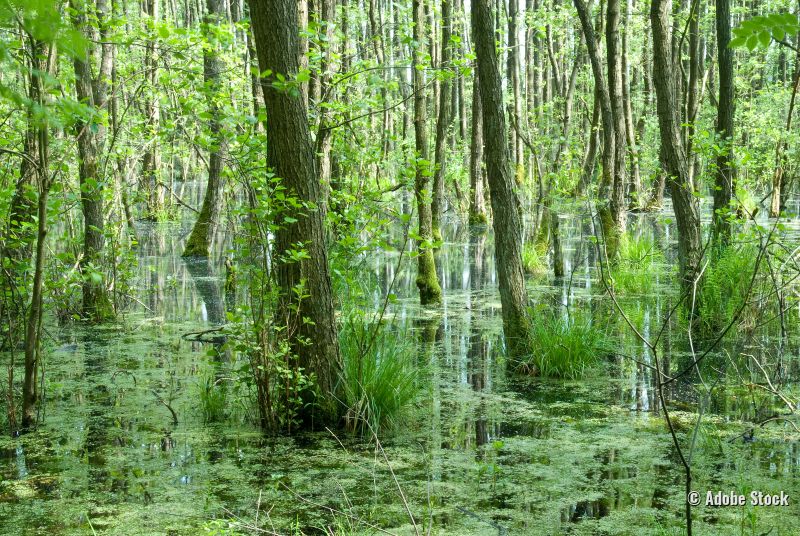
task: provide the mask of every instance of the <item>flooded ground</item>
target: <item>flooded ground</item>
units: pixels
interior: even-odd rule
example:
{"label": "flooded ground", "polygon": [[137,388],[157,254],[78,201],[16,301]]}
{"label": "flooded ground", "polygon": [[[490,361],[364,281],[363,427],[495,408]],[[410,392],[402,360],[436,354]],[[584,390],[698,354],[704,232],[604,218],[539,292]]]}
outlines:
{"label": "flooded ground", "polygon": [[[175,224],[141,228],[137,285],[138,303],[118,324],[100,327],[49,324],[45,369],[46,399],[41,430],[20,438],[0,438],[0,534],[51,535],[104,534],[135,535],[232,534],[229,521],[238,521],[237,533],[313,533],[360,534],[683,534],[684,475],[653,391],[652,356],[620,318],[598,278],[591,220],[577,210],[560,221],[567,276],[556,281],[549,275],[529,278],[530,295],[537,305],[566,315],[583,310],[614,341],[617,352],[579,382],[510,377],[504,362],[491,233],[450,226],[437,256],[445,302],[439,310],[423,310],[417,305],[414,260],[395,252],[363,255],[363,278],[373,280],[371,303],[379,304],[388,291],[397,295],[385,315],[409,342],[425,378],[422,392],[402,427],[376,441],[328,431],[293,437],[266,437],[254,426],[247,392],[231,380],[240,364],[234,355],[222,360],[212,345],[186,340],[185,335],[226,321],[221,263],[189,264],[178,256],[189,228]],[[755,428],[745,421],[771,410],[758,390],[728,379],[713,384],[711,394],[695,385],[697,377],[666,389],[678,433],[688,438],[702,409],[693,459],[695,490],[787,492],[789,507],[697,508],[694,525],[698,534],[800,535],[800,451],[797,432],[785,422]],[[676,300],[669,255],[664,266],[653,272],[646,292],[621,294],[620,304],[646,337],[655,335]],[[666,366],[689,362],[689,345],[675,318],[658,345]],[[670,245],[675,226],[663,215],[635,217],[630,227],[661,245]],[[774,352],[779,343],[736,336],[720,353]],[[782,350],[789,375],[796,374],[797,334],[792,333]],[[709,361],[729,378],[723,359]],[[356,292],[338,283],[338,292]]]}

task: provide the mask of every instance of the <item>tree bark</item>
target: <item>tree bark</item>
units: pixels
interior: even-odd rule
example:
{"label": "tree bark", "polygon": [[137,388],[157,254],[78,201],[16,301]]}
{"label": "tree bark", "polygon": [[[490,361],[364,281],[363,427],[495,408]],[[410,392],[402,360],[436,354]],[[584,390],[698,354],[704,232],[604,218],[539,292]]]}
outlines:
{"label": "tree bark", "polygon": [[471,137],[470,152],[470,201],[469,224],[474,225],[484,225],[489,221],[487,217],[483,184],[484,180],[483,153],[483,124],[480,91],[479,77],[476,70],[473,81]]}
{"label": "tree bark", "polygon": [[223,188],[224,186],[222,178],[223,160],[226,142],[222,124],[220,102],[223,97],[222,92],[221,76],[224,66],[220,53],[220,46],[215,36],[224,19],[225,11],[224,0],[206,0],[207,11],[204,18],[203,26],[207,44],[204,48],[204,87],[209,116],[208,124],[210,139],[207,185],[201,210],[183,252],[183,257],[208,257],[221,210]]}
{"label": "tree bark", "polygon": [[492,207],[496,262],[502,308],[503,324],[508,354],[512,360],[525,354],[528,347],[529,328],[528,301],[521,258],[522,228],[520,205],[514,186],[515,182],[508,151],[500,72],[495,47],[493,17],[489,0],[473,0],[471,14],[472,32],[476,55],[482,107],[485,154]]}
{"label": "tree bark", "polygon": [[[149,138],[142,162],[142,176],[147,194],[147,219],[157,219],[165,207],[165,190],[161,182],[161,154],[159,149],[160,111],[159,97],[156,93],[158,77],[158,52],[154,36],[147,41],[145,48],[145,75],[150,92],[146,104],[146,133]],[[159,6],[159,0],[144,0],[143,4],[145,12],[155,25],[160,20]]]}
{"label": "tree bark", "polygon": [[430,199],[431,194],[429,190],[431,165],[428,159],[428,146],[426,127],[425,78],[422,64],[425,20],[422,0],[413,0],[414,46],[412,54],[412,65],[414,96],[414,122],[416,158],[415,191],[419,221],[418,236],[418,272],[416,282],[420,295],[420,302],[424,305],[441,303],[441,288],[438,280],[432,248],[432,213]]}
{"label": "tree bark", "polygon": [[[304,423],[311,424],[310,416],[320,417],[318,422],[336,422],[339,412],[336,391],[341,366],[324,226],[324,207],[320,206],[320,189],[303,96],[272,85],[273,78],[263,78],[262,82],[267,116],[267,161],[281,181],[287,197],[295,197],[305,208],[290,214],[297,221],[280,223],[275,231],[273,250],[273,268],[280,292],[277,319],[297,317],[297,325],[287,329],[292,350],[298,359],[298,364],[308,374],[313,373],[322,398],[303,410]],[[295,0],[249,0],[260,70],[284,75],[288,81],[294,79],[298,72],[298,55],[299,45],[297,5]],[[296,262],[288,262],[287,256],[302,243],[308,257]],[[298,303],[294,291],[301,284],[308,296]],[[291,312],[293,307],[298,307],[297,314]]]}
{"label": "tree bark", "polygon": [[719,75],[719,94],[716,129],[718,135],[723,141],[724,150],[718,154],[716,161],[715,184],[713,199],[713,229],[715,243],[723,246],[728,244],[731,238],[730,205],[735,182],[734,153],[733,143],[735,106],[734,101],[734,90],[733,51],[727,47],[731,39],[730,0],[715,0],[716,12],[716,23]]}
{"label": "tree bark", "polygon": [[688,290],[694,282],[697,275],[702,255],[701,226],[697,201],[690,183],[686,155],[682,144],[675,97],[675,86],[672,67],[673,61],[670,46],[670,20],[672,0],[652,0],[650,15],[652,28],[654,61],[653,68],[653,80],[656,96],[661,145],[667,175],[666,180],[670,190],[678,231],[680,273],[683,289]]}
{"label": "tree bark", "polygon": [[[433,180],[433,193],[431,206],[432,214],[432,235],[435,241],[441,240],[441,232],[440,228],[444,202],[445,190],[446,162],[446,140],[452,119],[451,79],[448,71],[440,83],[438,115],[436,126],[435,153],[435,166]],[[450,70],[451,48],[452,0],[441,0],[441,56],[440,69]]]}
{"label": "tree bark", "polygon": [[[112,316],[112,308],[106,292],[104,278],[102,274],[102,254],[104,246],[104,213],[103,202],[104,178],[99,176],[98,160],[100,126],[85,120],[78,120],[74,126],[78,149],[80,194],[84,221],[84,249],[80,264],[82,276],[82,311],[85,318],[91,321],[102,321]],[[82,55],[73,57],[77,100],[93,111],[103,104],[95,98],[94,90],[105,93],[102,88],[107,82],[99,77],[93,85],[91,70],[92,49],[88,49]],[[73,24],[76,30],[83,33],[91,43],[92,32],[87,22],[87,14],[88,4],[80,4],[73,0],[70,3],[72,9]]]}
{"label": "tree bark", "polygon": [[605,197],[614,180],[614,161],[615,149],[614,121],[612,113],[611,100],[608,87],[605,82],[605,77],[593,25],[588,7],[584,0],[573,0],[580,19],[594,78],[596,98],[599,97],[603,136],[602,169],[602,176],[600,188],[600,197]]}
{"label": "tree bark", "polygon": [[625,191],[627,179],[627,169],[626,165],[627,153],[626,124],[622,69],[622,56],[620,48],[619,25],[620,13],[619,6],[620,0],[608,0],[607,9],[606,38],[609,95],[611,100],[611,109],[614,133],[613,172],[613,179],[610,204],[611,214],[615,228],[615,232],[620,234],[625,231],[627,215],[627,207],[625,201]]}

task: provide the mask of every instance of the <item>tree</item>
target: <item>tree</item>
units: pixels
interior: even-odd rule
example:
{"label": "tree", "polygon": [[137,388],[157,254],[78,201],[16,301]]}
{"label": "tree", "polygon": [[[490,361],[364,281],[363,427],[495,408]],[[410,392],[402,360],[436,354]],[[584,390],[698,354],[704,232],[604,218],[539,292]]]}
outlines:
{"label": "tree", "polygon": [[731,237],[731,227],[729,212],[735,180],[733,139],[734,127],[734,85],[733,52],[729,47],[731,39],[730,0],[715,0],[716,12],[716,24],[719,76],[719,92],[716,127],[717,135],[723,140],[722,149],[717,156],[713,200],[713,230],[715,242],[721,245],[727,245]]}
{"label": "tree", "polygon": [[[315,375],[317,387],[324,399],[318,400],[313,414],[325,422],[336,421],[339,410],[335,395],[341,367],[324,226],[325,209],[320,203],[321,193],[303,97],[296,87],[278,84],[278,75],[287,80],[295,80],[298,72],[299,32],[296,1],[292,0],[250,0],[250,10],[260,69],[266,75],[262,79],[267,120],[267,161],[285,189],[287,197],[293,196],[302,206],[282,222],[277,222],[273,247],[273,269],[279,290],[278,321],[293,316],[287,312],[296,306],[301,324],[287,328],[293,353],[297,355],[300,368]],[[290,256],[299,249],[305,250],[300,260],[292,260]],[[310,424],[309,409],[305,421]]]}
{"label": "tree", "polygon": [[416,282],[420,295],[420,302],[424,305],[435,304],[441,302],[441,288],[438,281],[432,247],[433,236],[432,231],[432,213],[429,188],[431,168],[428,158],[425,92],[425,79],[423,63],[424,17],[423,0],[413,0],[414,46],[412,58],[414,101],[414,122],[416,161],[415,172],[415,195],[419,220],[418,235],[418,270]]}
{"label": "tree", "polygon": [[[100,174],[98,163],[98,153],[103,143],[105,128],[99,124],[97,117],[100,108],[106,105],[111,67],[110,48],[103,47],[98,76],[94,79],[91,72],[94,55],[93,47],[88,47],[86,51],[78,54],[72,59],[76,77],[75,84],[78,101],[87,107],[89,119],[77,121],[74,126],[79,156],[79,180],[84,221],[84,249],[80,264],[83,280],[83,314],[90,321],[101,321],[113,316],[111,304],[106,292],[101,263],[105,240],[104,231],[104,179]],[[71,0],[74,27],[87,37],[87,43],[93,31],[87,20],[90,5]],[[95,14],[100,24],[105,24],[108,13],[105,5],[101,0]]]}
{"label": "tree", "polygon": [[436,133],[434,154],[435,160],[435,167],[433,181],[433,192],[431,205],[432,215],[432,235],[435,240],[441,240],[440,224],[443,210],[445,189],[446,163],[446,142],[453,114],[452,109],[451,87],[452,81],[450,72],[451,50],[452,0],[442,0],[441,7],[442,20],[441,37],[441,68],[446,70],[440,85],[439,100],[439,110],[436,125]]}
{"label": "tree", "polygon": [[222,85],[221,76],[224,66],[220,54],[218,39],[215,35],[225,16],[224,0],[206,0],[207,10],[204,20],[205,35],[207,43],[204,47],[204,89],[210,117],[208,124],[210,139],[207,186],[202,207],[183,252],[184,257],[208,257],[215,229],[218,222],[222,200],[223,182],[222,178],[223,162],[226,141],[223,129],[220,105]]}
{"label": "tree", "polygon": [[505,338],[509,356],[516,358],[526,353],[529,333],[528,301],[521,258],[522,239],[521,235],[522,225],[520,203],[517,195],[507,142],[501,80],[494,36],[494,21],[490,0],[473,0],[471,12],[472,34],[476,55],[479,87],[483,116],[483,134],[485,145],[485,157],[492,209],[495,240],[495,250]]}
{"label": "tree", "polygon": [[683,147],[677,113],[672,53],[670,45],[670,20],[672,0],[654,0],[651,5],[650,13],[653,41],[653,79],[656,95],[661,148],[670,193],[672,200],[678,231],[680,276],[684,290],[688,290],[695,281],[698,274],[702,255],[701,225],[697,203],[690,181],[686,155]]}

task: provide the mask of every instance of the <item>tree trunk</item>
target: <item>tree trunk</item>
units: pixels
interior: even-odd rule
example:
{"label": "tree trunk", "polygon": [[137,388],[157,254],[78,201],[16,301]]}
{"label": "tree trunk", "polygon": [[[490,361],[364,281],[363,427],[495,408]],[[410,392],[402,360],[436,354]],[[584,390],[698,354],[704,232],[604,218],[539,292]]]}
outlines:
{"label": "tree trunk", "polygon": [[[607,9],[606,38],[609,95],[611,100],[611,109],[614,133],[614,150],[613,179],[610,206],[615,232],[620,234],[625,231],[627,214],[627,206],[625,202],[625,193],[627,178],[627,147],[625,109],[623,89],[622,62],[622,56],[620,48],[619,27],[620,12],[619,7],[620,0],[608,0]],[[616,248],[611,247],[611,251],[615,252]]]}
{"label": "tree trunk", "polygon": [[614,148],[615,144],[614,127],[614,121],[612,113],[610,94],[605,82],[605,77],[593,25],[590,16],[589,9],[584,0],[573,0],[580,19],[589,56],[594,78],[596,98],[599,97],[603,134],[602,175],[600,190],[600,198],[605,197],[612,184],[614,175]]}
{"label": "tree trunk", "polygon": [[432,248],[432,214],[429,189],[430,165],[428,158],[426,123],[425,78],[422,63],[425,19],[422,0],[413,0],[414,40],[414,48],[412,54],[412,65],[414,96],[414,121],[416,158],[415,189],[419,221],[418,238],[418,272],[416,282],[420,295],[420,302],[424,305],[441,303],[441,288],[438,280]]}
{"label": "tree trunk", "polygon": [[[446,140],[452,118],[451,79],[448,72],[440,82],[439,103],[436,127],[435,152],[435,166],[433,181],[433,191],[431,207],[432,211],[432,235],[434,240],[441,241],[441,233],[440,226],[443,210],[445,191],[446,161]],[[441,61],[439,67],[445,70],[450,70],[451,46],[452,0],[442,0],[441,7],[442,20],[441,25]]]}
{"label": "tree trunk", "polygon": [[731,39],[730,0],[715,0],[717,41],[719,72],[719,94],[716,129],[718,135],[724,142],[724,150],[718,154],[713,199],[713,229],[715,243],[723,246],[728,244],[731,238],[730,207],[735,181],[734,155],[733,150],[734,105],[733,51],[727,47]]}
{"label": "tree trunk", "polygon": [[[79,180],[84,221],[84,249],[80,264],[82,276],[82,309],[84,317],[91,321],[102,321],[112,316],[112,308],[106,292],[104,278],[102,274],[102,255],[104,244],[104,213],[103,202],[104,180],[98,173],[98,159],[100,127],[80,119],[74,125],[77,141],[79,160]],[[98,79],[94,87],[91,72],[91,61],[94,50],[88,49],[81,55],[76,55],[73,60],[77,100],[89,108],[94,109],[105,104],[95,99],[94,89],[107,94],[101,87],[105,87],[106,81]],[[73,0],[70,3],[72,9],[73,24],[76,30],[83,33],[91,43],[92,32],[87,22],[87,4],[79,5]]]}
{"label": "tree trunk", "polygon": [[477,71],[475,71],[473,82],[472,109],[472,125],[470,152],[470,201],[469,224],[474,225],[483,225],[487,223],[487,218],[483,185],[484,181],[483,160],[483,126],[479,78]]}
{"label": "tree trunk", "polygon": [[[323,398],[304,408],[302,415],[308,425],[311,415],[319,416],[319,422],[335,422],[340,412],[335,392],[341,366],[324,226],[324,207],[319,206],[320,190],[303,97],[273,86],[273,78],[263,78],[262,82],[267,116],[267,161],[281,181],[287,197],[294,197],[308,208],[290,214],[297,221],[280,223],[274,234],[273,255],[273,269],[280,292],[277,317],[285,325],[287,318],[297,317],[297,325],[288,327],[287,332],[293,353],[298,357],[298,366],[316,377],[316,385]],[[285,76],[290,81],[298,74],[299,27],[295,0],[249,0],[260,69]],[[287,255],[301,242],[308,256],[296,262],[288,262]],[[294,293],[300,284],[307,296],[298,303]]]}
{"label": "tree trunk", "polygon": [[702,255],[701,226],[697,201],[689,181],[687,161],[682,143],[677,111],[670,44],[670,17],[672,4],[672,0],[653,0],[650,13],[652,27],[654,60],[653,69],[653,80],[657,101],[657,109],[661,142],[661,148],[678,230],[680,275],[684,290],[689,290],[697,275]]}
{"label": "tree trunk", "polygon": [[[35,183],[38,191],[37,206],[37,226],[34,271],[31,295],[25,327],[24,344],[24,363],[22,427],[29,430],[36,422],[38,393],[40,339],[42,314],[45,244],[47,236],[47,213],[48,197],[52,181],[49,174],[48,154],[49,144],[47,123],[34,125],[36,154],[27,155],[35,162]],[[42,60],[40,56],[34,56],[33,65],[40,72],[31,74],[29,93],[32,102],[42,110],[45,106],[46,94],[41,74],[49,70],[48,62]],[[31,51],[40,51],[44,56],[46,49],[42,43],[29,36]]]}
{"label": "tree trunk", "polygon": [[224,0],[206,0],[207,11],[204,20],[205,35],[207,44],[204,48],[204,88],[210,118],[208,124],[210,135],[210,142],[207,185],[201,210],[183,252],[183,257],[208,257],[221,210],[223,187],[222,175],[224,151],[226,143],[221,118],[220,102],[223,98],[221,76],[224,66],[220,53],[220,46],[216,38],[217,30],[223,23],[225,10]]}
{"label": "tree trunk", "polygon": [[[159,149],[160,111],[159,97],[156,93],[158,77],[158,53],[154,37],[147,40],[145,51],[145,75],[150,94],[147,98],[146,109],[146,122],[147,146],[142,162],[142,176],[147,194],[147,219],[156,219],[161,214],[165,207],[165,191],[161,181],[161,154]],[[160,17],[159,10],[159,0],[144,0],[145,13],[149,16],[153,24],[157,25]]]}
{"label": "tree trunk", "polygon": [[483,130],[485,145],[485,153],[493,216],[497,270],[502,308],[503,324],[508,354],[513,359],[524,355],[528,347],[529,319],[527,311],[528,301],[521,258],[522,224],[519,200],[514,187],[514,176],[508,151],[501,81],[493,31],[493,18],[489,0],[473,0],[471,14],[473,40],[477,61],[483,117]]}

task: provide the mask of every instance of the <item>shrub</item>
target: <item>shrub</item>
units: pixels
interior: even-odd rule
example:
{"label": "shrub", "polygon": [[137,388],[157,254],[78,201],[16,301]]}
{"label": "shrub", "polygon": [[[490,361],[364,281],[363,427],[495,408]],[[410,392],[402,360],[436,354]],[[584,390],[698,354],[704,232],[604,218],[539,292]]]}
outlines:
{"label": "shrub", "polygon": [[600,358],[608,354],[610,346],[604,333],[595,326],[591,319],[575,312],[567,319],[548,311],[532,311],[531,316],[531,328],[530,355],[520,363],[516,370],[520,372],[553,378],[576,379],[582,377],[585,372],[599,363]]}
{"label": "shrub", "polygon": [[412,359],[414,351],[407,338],[385,326],[352,319],[346,323],[339,336],[343,363],[342,377],[344,400],[346,407],[345,419],[348,429],[362,433],[389,428],[393,426],[415,398],[419,389],[418,382],[419,372]]}

